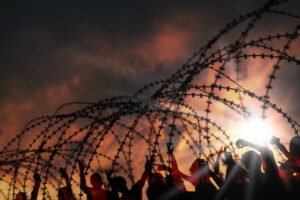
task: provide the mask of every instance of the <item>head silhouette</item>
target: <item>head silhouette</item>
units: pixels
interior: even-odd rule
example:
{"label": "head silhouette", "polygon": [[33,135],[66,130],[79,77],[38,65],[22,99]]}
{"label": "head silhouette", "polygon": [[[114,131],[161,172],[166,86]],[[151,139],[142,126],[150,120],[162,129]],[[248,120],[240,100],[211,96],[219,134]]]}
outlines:
{"label": "head silhouette", "polygon": [[154,173],[151,175],[152,176],[148,178],[148,181],[149,185],[152,184],[164,184],[165,182],[165,180],[163,176],[161,175],[163,174],[158,173]]}
{"label": "head silhouette", "polygon": [[123,177],[119,176],[115,176],[117,177],[113,177],[112,180],[113,187],[118,191],[122,193],[126,192],[127,190],[128,192],[127,184],[126,186],[126,181]]}
{"label": "head silhouette", "polygon": [[290,153],[299,157],[300,157],[300,136],[295,136],[291,139],[289,149],[290,147]]}
{"label": "head silhouette", "polygon": [[93,173],[90,178],[90,181],[93,187],[102,187],[103,183],[102,178],[99,173]]}
{"label": "head silhouette", "polygon": [[241,160],[242,162],[248,170],[255,171],[253,172],[261,171],[261,164],[262,162],[260,156],[254,151],[249,151],[245,153],[242,156]]}
{"label": "head silhouette", "polygon": [[26,200],[27,198],[26,199],[26,194],[24,192],[20,192],[16,194],[15,200]]}

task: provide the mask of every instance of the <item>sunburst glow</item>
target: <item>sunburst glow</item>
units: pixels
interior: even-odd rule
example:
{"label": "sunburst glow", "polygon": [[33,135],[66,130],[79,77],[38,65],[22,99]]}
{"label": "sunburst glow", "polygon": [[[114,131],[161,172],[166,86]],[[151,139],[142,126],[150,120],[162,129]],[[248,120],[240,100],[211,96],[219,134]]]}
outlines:
{"label": "sunburst glow", "polygon": [[243,123],[241,125],[241,134],[242,138],[260,145],[267,145],[269,142],[271,138],[272,134],[272,127],[270,123],[266,120],[261,118],[255,117],[251,118],[250,118]]}

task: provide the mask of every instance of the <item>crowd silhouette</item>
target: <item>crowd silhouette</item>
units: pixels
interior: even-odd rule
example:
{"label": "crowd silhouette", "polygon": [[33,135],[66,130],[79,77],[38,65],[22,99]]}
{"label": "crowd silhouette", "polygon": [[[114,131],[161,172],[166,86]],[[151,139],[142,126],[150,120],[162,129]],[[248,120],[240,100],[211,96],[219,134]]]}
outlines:
{"label": "crowd silhouette", "polygon": [[[78,162],[80,177],[80,187],[84,194],[88,200],[141,200],[144,186],[147,181],[149,186],[146,190],[146,195],[148,200],[179,199],[193,199],[248,200],[273,199],[300,199],[300,136],[295,136],[290,140],[289,152],[278,138],[273,137],[271,141],[287,158],[286,162],[277,165],[272,151],[266,147],[258,145],[242,139],[236,140],[236,146],[239,148],[249,147],[253,149],[246,152],[242,155],[239,162],[235,161],[231,153],[221,147],[214,165],[210,165],[207,160],[199,158],[193,161],[190,170],[190,175],[185,174],[180,170],[173,152],[174,146],[168,145],[167,147],[170,158],[170,166],[155,164],[155,156],[146,157],[146,161],[141,178],[129,188],[124,177],[120,176],[113,176],[112,172],[106,171],[109,187],[105,189],[101,175],[98,173],[93,173],[90,177],[90,181],[91,187],[87,186],[85,174],[85,167],[83,161]],[[68,174],[63,168],[60,168],[61,176],[65,183],[66,187],[58,188],[58,200],[75,200]],[[31,193],[30,200],[37,200],[41,179],[38,173],[34,173],[34,182],[35,182]],[[20,192],[15,195],[15,200],[27,200],[26,193]],[[195,188],[194,192],[187,191],[183,180],[190,182]],[[225,177],[221,176],[219,168],[221,161],[226,167]],[[163,174],[167,174],[164,178]],[[160,172],[165,171],[165,173]]]}
{"label": "crowd silhouette", "polygon": [[[41,179],[38,173],[36,172],[33,177],[34,179],[34,186],[30,196],[30,200],[37,200],[38,195],[39,191],[39,188],[41,183]],[[20,192],[16,194],[15,200],[27,200],[27,197],[25,192]]]}

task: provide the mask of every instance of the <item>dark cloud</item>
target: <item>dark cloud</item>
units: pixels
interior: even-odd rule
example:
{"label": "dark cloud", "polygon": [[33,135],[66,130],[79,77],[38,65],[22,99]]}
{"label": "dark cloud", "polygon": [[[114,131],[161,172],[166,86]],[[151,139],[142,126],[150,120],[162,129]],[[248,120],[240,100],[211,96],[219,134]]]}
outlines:
{"label": "dark cloud", "polygon": [[262,1],[219,0],[215,1],[173,1],[138,1],[134,2],[116,1],[75,1],[10,1],[2,2],[0,6],[0,44],[0,60],[1,65],[0,84],[0,103],[2,132],[12,131],[5,126],[17,120],[16,126],[20,126],[35,115],[52,112],[54,108],[65,102],[75,100],[89,100],[96,101],[102,98],[125,93],[132,93],[150,81],[167,77],[184,63],[187,58],[233,18],[262,5]]}

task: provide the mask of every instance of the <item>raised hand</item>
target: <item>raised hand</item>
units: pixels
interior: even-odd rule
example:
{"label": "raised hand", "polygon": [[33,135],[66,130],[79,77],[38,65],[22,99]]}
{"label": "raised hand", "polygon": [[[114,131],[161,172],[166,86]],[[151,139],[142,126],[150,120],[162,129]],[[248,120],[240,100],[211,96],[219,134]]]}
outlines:
{"label": "raised hand", "polygon": [[236,143],[237,148],[242,148],[246,146],[248,146],[248,142],[247,141],[242,139],[238,139]]}
{"label": "raised hand", "polygon": [[233,159],[232,154],[231,152],[225,152],[225,154],[224,155],[226,160],[230,160],[228,159],[232,160]]}
{"label": "raised hand", "polygon": [[153,164],[155,160],[155,158],[153,154],[149,159],[147,155],[146,157],[145,170],[146,171],[151,171],[152,169]]}
{"label": "raised hand", "polygon": [[33,177],[36,183],[40,183],[41,181],[40,175],[36,172],[35,172]]}
{"label": "raised hand", "polygon": [[167,144],[167,153],[170,155],[172,155],[174,151],[174,146],[172,144],[168,143]]}
{"label": "raised hand", "polygon": [[62,177],[66,179],[68,179],[68,175],[66,171],[64,170],[66,169],[61,168],[59,169]]}
{"label": "raised hand", "polygon": [[80,172],[83,172],[85,167],[84,166],[84,162],[81,160],[79,160],[78,163]]}
{"label": "raised hand", "polygon": [[225,164],[233,160],[232,153],[226,150],[228,149],[225,147],[224,148],[224,159],[222,159],[223,163],[225,163]]}
{"label": "raised hand", "polygon": [[37,172],[36,170],[33,177],[35,182],[35,183],[32,191],[30,196],[30,200],[37,200],[38,195],[39,191],[40,183],[41,185],[41,180],[40,176]]}
{"label": "raised hand", "polygon": [[279,144],[280,143],[280,139],[276,137],[273,136],[270,142],[272,144]]}

